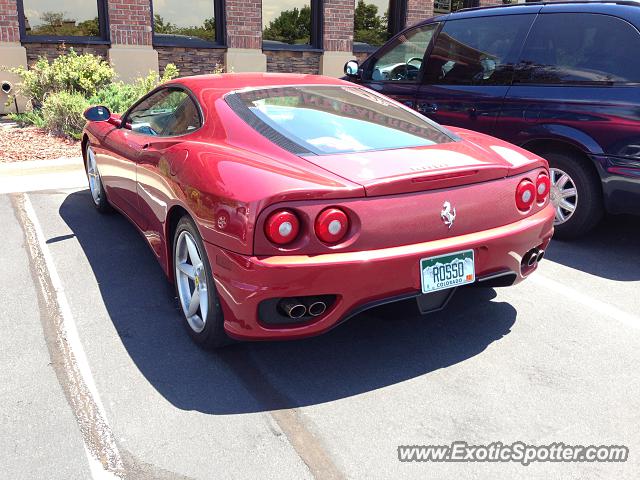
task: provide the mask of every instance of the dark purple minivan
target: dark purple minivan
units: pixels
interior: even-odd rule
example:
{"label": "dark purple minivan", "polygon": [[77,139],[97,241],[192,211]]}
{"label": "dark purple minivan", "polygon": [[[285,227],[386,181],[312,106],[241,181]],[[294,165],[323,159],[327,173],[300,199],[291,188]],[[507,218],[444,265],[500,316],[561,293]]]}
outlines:
{"label": "dark purple minivan", "polygon": [[551,195],[556,211],[556,236],[562,238],[576,237],[586,232],[600,220],[604,212],[640,214],[640,2],[605,2],[537,3],[472,9],[429,19],[398,34],[360,65],[353,61],[346,63],[345,70],[349,79],[397,99],[442,124],[463,127],[497,136],[543,156],[550,162],[553,183]]}

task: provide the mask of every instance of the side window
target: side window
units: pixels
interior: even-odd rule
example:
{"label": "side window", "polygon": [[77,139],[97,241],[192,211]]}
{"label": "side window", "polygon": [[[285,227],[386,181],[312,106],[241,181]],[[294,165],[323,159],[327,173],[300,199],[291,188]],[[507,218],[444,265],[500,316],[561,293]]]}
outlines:
{"label": "side window", "polygon": [[640,35],[634,27],[622,19],[606,15],[579,13],[542,14],[536,21],[523,50],[517,78],[520,82],[549,84],[632,82],[640,82],[640,63],[637,56],[640,51]]}
{"label": "side window", "polygon": [[533,15],[502,15],[504,16],[470,18],[446,22],[444,27],[439,34],[426,66],[425,82],[432,84],[463,85],[507,85],[511,83],[514,64],[527,31],[533,19]]}
{"label": "side window", "polygon": [[371,80],[376,81],[416,81],[420,70],[425,53],[429,44],[438,25],[434,23],[412,29],[402,34],[389,44],[378,59],[374,60],[368,72]]}
{"label": "side window", "polygon": [[180,89],[172,88],[165,88],[155,93],[133,108],[125,121],[132,130],[143,134],[155,136],[172,136],[185,134],[200,127],[201,121],[197,106],[187,93]]}

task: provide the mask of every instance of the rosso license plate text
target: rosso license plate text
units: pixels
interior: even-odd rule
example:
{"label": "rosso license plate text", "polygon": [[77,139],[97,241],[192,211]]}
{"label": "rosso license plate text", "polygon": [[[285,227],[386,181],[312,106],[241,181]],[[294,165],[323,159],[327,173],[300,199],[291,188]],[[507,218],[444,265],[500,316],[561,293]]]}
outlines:
{"label": "rosso license plate text", "polygon": [[473,250],[467,250],[423,259],[420,262],[422,285],[422,292],[427,293],[453,287],[475,282],[474,254]]}

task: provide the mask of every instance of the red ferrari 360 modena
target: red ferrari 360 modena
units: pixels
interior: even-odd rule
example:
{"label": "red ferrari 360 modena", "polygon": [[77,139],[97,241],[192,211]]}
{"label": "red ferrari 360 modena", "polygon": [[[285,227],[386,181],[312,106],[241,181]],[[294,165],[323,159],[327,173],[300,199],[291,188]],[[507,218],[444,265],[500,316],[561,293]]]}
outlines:
{"label": "red ferrari 360 modena", "polygon": [[230,74],[183,78],[163,84],[141,99],[121,117],[100,106],[88,108],[82,145],[92,200],[100,213],[116,208],[141,231],[170,279],[174,282],[188,331],[197,343],[209,347],[220,346],[231,338],[248,340],[296,338],[320,334],[371,306],[414,297],[423,314],[443,308],[457,288],[465,285],[506,286],[519,282],[535,270],[553,234],[554,209],[549,202],[548,163],[540,157],[498,139],[467,130],[441,127],[397,102],[352,83],[320,76],[284,74]]}

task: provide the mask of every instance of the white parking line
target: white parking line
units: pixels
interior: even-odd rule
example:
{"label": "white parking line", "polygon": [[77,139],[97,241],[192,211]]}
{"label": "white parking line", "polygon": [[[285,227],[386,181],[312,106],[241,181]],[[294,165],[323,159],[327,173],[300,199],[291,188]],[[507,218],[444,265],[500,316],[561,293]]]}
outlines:
{"label": "white parking line", "polygon": [[640,317],[621,310],[615,306],[599,300],[578,291],[566,285],[549,278],[543,275],[539,272],[536,272],[527,279],[533,282],[540,286],[559,294],[579,304],[589,308],[597,312],[602,315],[618,321],[634,329],[640,329]]}
{"label": "white parking line", "polygon": [[94,381],[64,290],[35,212],[27,194],[13,196],[16,211],[24,229],[33,267],[39,283],[46,308],[47,319],[50,319],[55,338],[49,346],[53,364],[60,364],[56,372],[63,382],[62,386],[79,425],[93,479],[108,480],[120,478],[124,475],[124,466],[117,447],[114,436],[108,424],[106,414]]}

